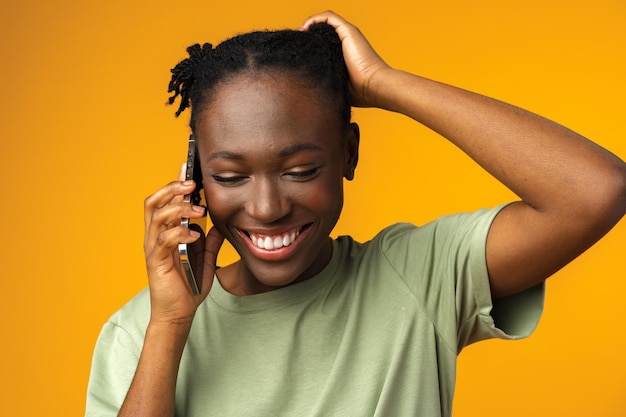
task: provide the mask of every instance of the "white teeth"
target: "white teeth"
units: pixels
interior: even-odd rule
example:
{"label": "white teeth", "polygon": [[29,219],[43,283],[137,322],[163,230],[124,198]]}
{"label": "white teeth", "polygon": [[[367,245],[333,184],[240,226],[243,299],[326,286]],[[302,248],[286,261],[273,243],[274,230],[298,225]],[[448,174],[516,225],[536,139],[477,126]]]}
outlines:
{"label": "white teeth", "polygon": [[282,247],[290,246],[295,240],[299,236],[299,231],[295,230],[290,232],[289,232],[278,235],[272,236],[268,236],[260,235],[249,233],[253,245],[259,248],[267,250],[271,250],[278,249]]}

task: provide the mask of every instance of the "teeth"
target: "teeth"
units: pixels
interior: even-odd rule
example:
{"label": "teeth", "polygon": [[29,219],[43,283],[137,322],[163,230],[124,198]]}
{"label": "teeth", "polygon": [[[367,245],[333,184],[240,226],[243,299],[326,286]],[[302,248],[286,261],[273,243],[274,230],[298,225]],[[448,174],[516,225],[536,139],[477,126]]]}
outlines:
{"label": "teeth", "polygon": [[272,236],[268,236],[249,233],[253,245],[259,248],[267,250],[272,250],[277,249],[291,245],[299,235],[299,230],[293,230],[295,231],[288,232],[278,235]]}

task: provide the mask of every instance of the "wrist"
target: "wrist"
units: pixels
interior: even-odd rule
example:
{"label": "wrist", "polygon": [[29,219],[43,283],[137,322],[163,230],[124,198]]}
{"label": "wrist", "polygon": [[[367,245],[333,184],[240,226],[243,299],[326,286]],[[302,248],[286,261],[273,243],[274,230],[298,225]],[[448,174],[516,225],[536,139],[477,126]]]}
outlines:
{"label": "wrist", "polygon": [[161,346],[165,349],[161,353],[181,354],[191,329],[191,321],[172,322],[168,321],[160,321],[151,319],[147,327],[144,346],[148,343],[154,346]]}
{"label": "wrist", "polygon": [[397,112],[397,104],[395,100],[398,93],[395,91],[403,81],[402,78],[404,74],[403,71],[387,66],[381,69],[380,69],[369,78],[369,83],[365,89],[370,93],[366,99],[375,107],[385,110]]}

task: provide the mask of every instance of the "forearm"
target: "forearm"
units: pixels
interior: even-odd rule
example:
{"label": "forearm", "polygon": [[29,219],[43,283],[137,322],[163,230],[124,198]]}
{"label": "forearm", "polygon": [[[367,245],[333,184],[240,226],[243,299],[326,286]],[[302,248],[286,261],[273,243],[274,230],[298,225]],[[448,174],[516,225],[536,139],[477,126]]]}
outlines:
{"label": "forearm", "polygon": [[325,12],[306,19],[303,29],[316,22],[324,21],[334,26],[339,34],[350,79],[351,97],[353,106],[376,107],[404,114],[437,132],[457,146],[523,200],[502,210],[491,225],[487,239],[486,252],[487,266],[493,298],[501,297],[521,291],[543,280],[580,254],[611,228],[626,213],[626,165],[616,156],[566,128],[526,111],[480,95],[391,68],[376,53],[357,28],[332,12]]}
{"label": "forearm", "polygon": [[185,343],[190,329],[190,324],[151,323],[146,330],[146,335],[141,355],[135,375],[123,405],[118,416],[174,416],[176,381],[180,362]]}
{"label": "forearm", "polygon": [[624,164],[612,154],[575,133],[557,124],[526,111],[483,96],[396,70],[388,70],[386,76],[378,76],[371,90],[377,92],[376,101],[380,107],[407,115],[444,136],[460,148],[531,206],[539,210],[584,209],[590,206],[584,203],[588,201],[598,204],[608,195],[602,191],[602,184],[624,180]]}
{"label": "forearm", "polygon": [[494,222],[489,233],[486,250],[492,297],[497,298],[516,293],[545,279],[580,254],[611,229],[626,211],[626,165],[618,158],[606,150],[564,127],[529,112],[477,94],[395,70],[388,70],[387,77],[378,77],[378,85],[372,86],[379,106],[408,116],[439,133],[457,146],[522,199],[522,203],[507,207]]}

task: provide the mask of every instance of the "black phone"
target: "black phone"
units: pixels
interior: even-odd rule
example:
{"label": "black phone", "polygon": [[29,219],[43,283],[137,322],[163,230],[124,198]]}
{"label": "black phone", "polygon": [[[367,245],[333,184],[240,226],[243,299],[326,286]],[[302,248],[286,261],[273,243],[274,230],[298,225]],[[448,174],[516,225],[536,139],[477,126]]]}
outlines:
{"label": "black phone", "polygon": [[[206,226],[207,216],[197,219],[182,218],[181,223],[182,226],[196,231],[201,234],[200,238],[191,244],[183,243],[179,244],[179,254],[181,263],[188,282],[192,291],[196,295],[200,293],[203,273],[205,243],[206,237]],[[192,193],[184,196],[184,202],[206,207],[206,201],[203,188],[202,180],[202,176],[195,137],[190,134],[188,146],[185,180],[192,180],[196,183],[196,187]]]}

